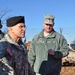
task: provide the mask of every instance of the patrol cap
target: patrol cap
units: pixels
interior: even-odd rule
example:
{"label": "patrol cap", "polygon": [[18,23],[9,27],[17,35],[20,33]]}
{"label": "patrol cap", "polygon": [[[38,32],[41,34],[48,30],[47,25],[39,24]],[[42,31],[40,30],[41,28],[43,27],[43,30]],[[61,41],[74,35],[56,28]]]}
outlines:
{"label": "patrol cap", "polygon": [[24,16],[16,16],[12,17],[6,20],[7,26],[8,27],[14,26],[19,23],[25,23],[24,18]]}
{"label": "patrol cap", "polygon": [[46,14],[45,16],[44,14],[44,23],[46,24],[50,24],[54,25],[54,19],[55,17],[54,16],[50,14]]}

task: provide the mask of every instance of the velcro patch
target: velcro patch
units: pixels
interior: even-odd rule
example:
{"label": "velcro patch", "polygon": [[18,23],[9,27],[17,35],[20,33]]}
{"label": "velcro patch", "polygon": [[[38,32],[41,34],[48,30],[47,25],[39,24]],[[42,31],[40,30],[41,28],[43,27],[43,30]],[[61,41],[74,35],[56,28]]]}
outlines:
{"label": "velcro patch", "polygon": [[9,49],[11,48],[7,48],[6,50],[10,55],[11,57],[13,54],[13,52]]}

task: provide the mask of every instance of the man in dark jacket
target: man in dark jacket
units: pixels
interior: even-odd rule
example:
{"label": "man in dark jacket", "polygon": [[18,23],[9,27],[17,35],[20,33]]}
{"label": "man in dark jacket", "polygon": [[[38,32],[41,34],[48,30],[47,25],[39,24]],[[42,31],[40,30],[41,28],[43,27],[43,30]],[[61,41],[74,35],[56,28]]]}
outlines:
{"label": "man in dark jacket", "polygon": [[26,37],[25,36],[25,32],[26,28],[24,18],[24,16],[16,16],[12,17],[8,19],[7,20],[8,33],[6,34],[5,35],[0,41],[0,61],[1,65],[0,63],[0,68],[2,68],[0,71],[0,75],[35,75],[35,74],[30,66],[28,62],[27,55],[27,51],[25,46],[21,39],[22,38]]}

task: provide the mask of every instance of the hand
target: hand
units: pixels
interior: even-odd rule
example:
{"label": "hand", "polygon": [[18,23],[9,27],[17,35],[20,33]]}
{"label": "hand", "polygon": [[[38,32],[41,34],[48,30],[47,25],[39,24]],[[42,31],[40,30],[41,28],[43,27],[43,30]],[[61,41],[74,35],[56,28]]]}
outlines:
{"label": "hand", "polygon": [[48,52],[50,55],[55,55],[55,52],[51,49],[49,49]]}

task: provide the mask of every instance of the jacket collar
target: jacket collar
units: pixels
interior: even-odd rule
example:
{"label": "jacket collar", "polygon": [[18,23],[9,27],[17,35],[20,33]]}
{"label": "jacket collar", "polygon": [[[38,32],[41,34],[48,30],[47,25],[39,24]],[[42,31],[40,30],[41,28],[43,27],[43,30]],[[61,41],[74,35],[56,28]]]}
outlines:
{"label": "jacket collar", "polygon": [[[53,28],[52,32],[49,33],[48,38],[52,38],[56,36],[55,33],[56,32]],[[40,38],[44,37],[44,33],[42,32],[45,30],[42,30],[39,35],[39,39]]]}
{"label": "jacket collar", "polygon": [[[7,34],[5,34],[4,39],[5,37],[7,41],[12,44],[19,45]],[[21,43],[22,43],[22,40],[18,41]]]}

